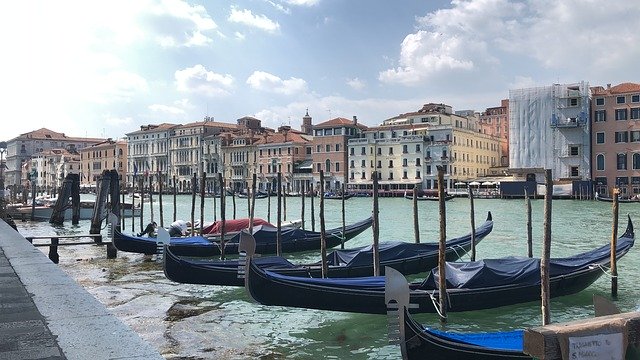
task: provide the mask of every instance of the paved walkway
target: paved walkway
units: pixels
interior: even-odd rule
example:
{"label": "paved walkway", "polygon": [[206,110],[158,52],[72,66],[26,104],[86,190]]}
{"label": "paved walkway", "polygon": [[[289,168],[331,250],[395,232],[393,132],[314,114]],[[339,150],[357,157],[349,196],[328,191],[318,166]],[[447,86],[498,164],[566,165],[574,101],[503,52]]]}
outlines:
{"label": "paved walkway", "polygon": [[137,334],[113,315],[101,304],[53,263],[39,250],[34,247],[4,222],[0,219],[0,360],[53,359],[85,360],[140,359],[162,359],[161,355]]}

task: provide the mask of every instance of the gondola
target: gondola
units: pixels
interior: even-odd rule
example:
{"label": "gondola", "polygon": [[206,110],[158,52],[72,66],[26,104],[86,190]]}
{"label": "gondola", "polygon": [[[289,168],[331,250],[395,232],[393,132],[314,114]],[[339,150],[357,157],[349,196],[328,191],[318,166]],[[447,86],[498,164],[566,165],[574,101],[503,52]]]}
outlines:
{"label": "gondola", "polygon": [[[238,278],[238,260],[210,260],[181,257],[174,254],[170,246],[165,249],[164,264],[164,270],[166,277],[173,281],[183,283],[237,286],[244,286],[244,280]],[[384,242],[379,245],[380,268],[389,267],[394,268],[404,274],[416,274],[437,266],[439,243],[417,243],[395,242]],[[328,277],[358,277],[373,274],[372,245],[345,250],[335,250],[327,255]],[[298,266],[281,257],[272,256],[255,258],[254,262],[262,268],[281,274],[292,276],[302,276],[321,277],[321,262],[312,263]],[[448,261],[455,261],[468,252],[471,248],[471,234],[447,240],[446,257]],[[488,213],[486,222],[475,230],[475,242],[478,243],[491,232],[493,225],[491,213]]]}
{"label": "gondola", "polygon": [[[220,241],[213,240],[200,236],[190,236],[188,237],[175,237],[170,239],[170,248],[176,255],[200,257],[221,255]],[[296,228],[281,229],[282,252],[286,253],[307,251],[320,249],[320,233]],[[119,251],[147,254],[157,254],[157,246],[155,238],[133,236],[124,234],[116,229],[113,233],[113,244]],[[261,225],[253,228],[256,242],[256,254],[276,254],[277,228]],[[348,241],[372,226],[373,219],[370,217],[364,220],[345,226],[344,241]],[[326,230],[326,242],[328,248],[340,245],[343,240],[342,227]],[[239,232],[225,241],[225,254],[238,254]]]}
{"label": "gondola", "polygon": [[388,308],[389,324],[398,323],[398,334],[392,334],[399,343],[403,360],[447,360],[451,359],[464,360],[484,360],[503,359],[507,360],[530,359],[532,358],[523,352],[523,341],[524,331],[520,329],[508,331],[466,333],[436,330],[431,328],[426,328],[413,319],[409,311],[409,287],[403,275],[391,269],[386,271],[385,286],[385,301]]}
{"label": "gondola", "polygon": [[[257,301],[266,305],[277,305],[338,311],[382,314],[386,312],[384,300],[384,277],[338,278],[313,278],[291,277],[260,268],[249,259],[247,273],[248,278],[247,285],[250,294]],[[507,257],[470,262],[446,262],[448,312],[455,312],[493,308],[532,301],[540,298],[540,259],[517,257]],[[583,290],[589,286],[604,273],[602,268],[610,265],[610,242],[603,246],[578,255],[550,260],[550,296],[554,297],[572,294]],[[425,280],[411,284],[411,302],[418,305],[410,310],[419,313],[435,312],[433,299],[438,299],[437,269],[433,269]],[[629,217],[626,231],[618,240],[616,249],[618,258],[624,256],[634,244],[634,235],[632,222]]]}
{"label": "gondola", "polygon": [[[421,196],[417,196],[417,200],[420,201],[439,201],[439,196],[435,196],[423,195]],[[455,198],[455,195],[446,194],[444,198],[445,202],[451,200]],[[413,195],[410,195],[405,193],[404,196],[406,199],[413,200]]]}
{"label": "gondola", "polygon": [[333,199],[340,200],[344,198],[346,200],[351,198],[355,195],[349,193],[344,195],[336,193],[325,193],[324,195],[324,199],[328,199],[329,200]]}
{"label": "gondola", "polygon": [[[633,198],[618,198],[618,202],[621,203],[640,203],[640,199],[635,197]],[[602,196],[596,192],[595,195],[595,199],[599,201],[608,202],[613,202],[613,198],[609,197],[606,197]]]}
{"label": "gondola", "polygon": [[[269,195],[265,193],[260,192],[256,192],[255,198],[258,199],[263,199],[268,197]],[[243,198],[245,199],[249,197],[249,194],[240,192],[236,194],[238,198]]]}

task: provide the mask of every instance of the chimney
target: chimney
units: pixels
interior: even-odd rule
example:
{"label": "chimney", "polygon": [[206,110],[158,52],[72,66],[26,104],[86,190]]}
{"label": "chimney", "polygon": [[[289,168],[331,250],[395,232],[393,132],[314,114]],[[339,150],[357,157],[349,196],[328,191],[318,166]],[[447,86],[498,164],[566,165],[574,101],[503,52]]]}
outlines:
{"label": "chimney", "polygon": [[357,116],[353,116],[353,121],[354,125],[357,125],[358,124],[357,120]]}
{"label": "chimney", "polygon": [[611,86],[610,82],[608,85],[607,83],[607,90],[610,90]]}

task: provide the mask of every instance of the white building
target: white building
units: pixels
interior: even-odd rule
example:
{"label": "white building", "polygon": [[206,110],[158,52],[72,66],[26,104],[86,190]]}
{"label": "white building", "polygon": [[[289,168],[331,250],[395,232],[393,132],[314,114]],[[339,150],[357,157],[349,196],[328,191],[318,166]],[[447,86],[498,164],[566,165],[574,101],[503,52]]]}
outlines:
{"label": "white building", "polygon": [[170,177],[169,170],[169,139],[175,132],[175,128],[180,125],[175,124],[164,123],[157,125],[152,124],[140,126],[140,130],[126,134],[128,146],[127,159],[127,186],[131,186],[139,181],[139,176],[147,174],[155,174],[160,173],[161,179],[166,188],[168,186]]}
{"label": "white building", "polygon": [[590,164],[589,160],[590,138],[589,103],[589,86],[586,81],[572,84],[556,84],[549,86],[514,90],[510,90],[509,103],[510,118],[509,157],[510,171],[515,174],[520,174],[532,178],[535,174],[538,182],[543,181],[544,169],[551,169],[554,180],[590,180]]}

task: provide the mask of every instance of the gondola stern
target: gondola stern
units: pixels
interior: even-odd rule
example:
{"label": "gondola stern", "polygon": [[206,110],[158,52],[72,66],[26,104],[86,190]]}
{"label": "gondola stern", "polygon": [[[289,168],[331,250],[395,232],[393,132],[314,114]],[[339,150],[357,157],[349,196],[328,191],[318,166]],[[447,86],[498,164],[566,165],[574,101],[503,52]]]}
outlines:
{"label": "gondola stern", "polygon": [[626,230],[623,236],[626,237],[628,237],[634,239],[635,237],[633,224],[631,218],[629,214],[627,214],[628,218],[628,221]]}
{"label": "gondola stern", "polygon": [[493,221],[491,211],[488,211],[486,221]]}

